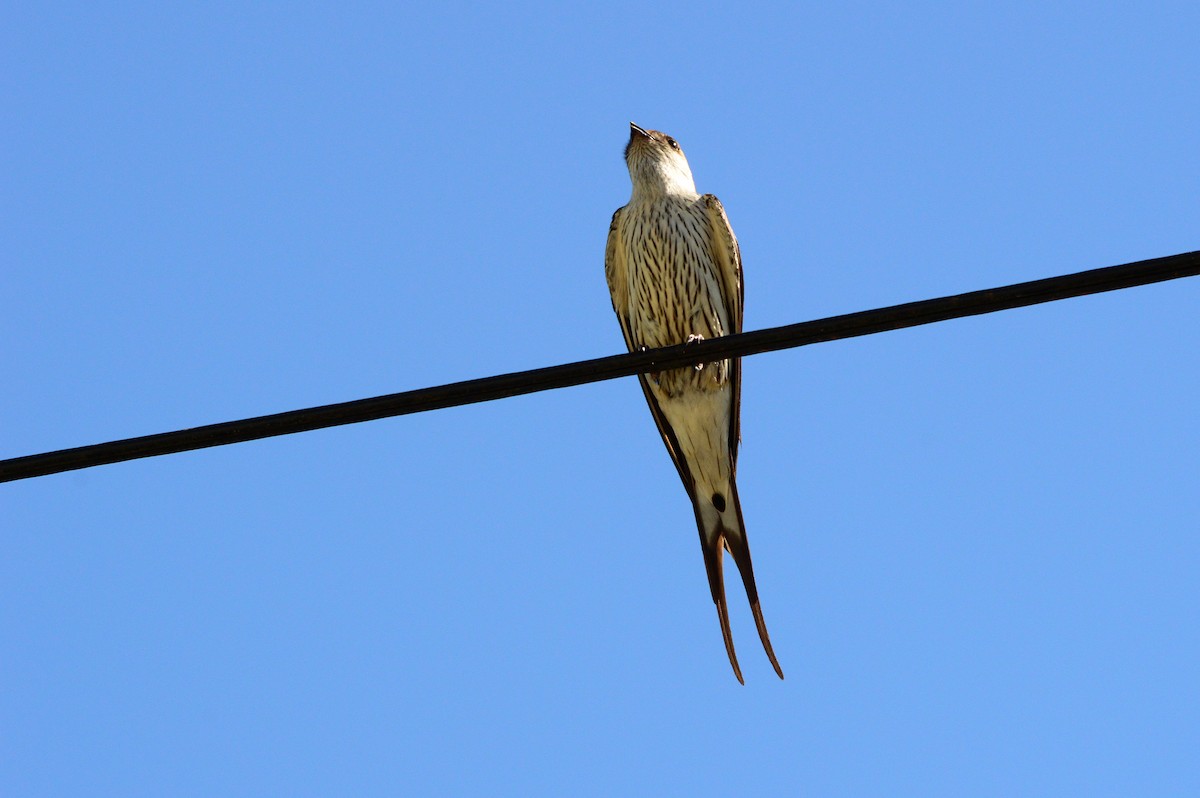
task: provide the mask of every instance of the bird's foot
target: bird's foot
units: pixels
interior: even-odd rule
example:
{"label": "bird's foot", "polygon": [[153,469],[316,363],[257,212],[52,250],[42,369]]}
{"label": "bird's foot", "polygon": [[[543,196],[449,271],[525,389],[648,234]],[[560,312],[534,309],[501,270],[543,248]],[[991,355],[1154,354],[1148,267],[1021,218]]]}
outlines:
{"label": "bird's foot", "polygon": [[[699,334],[689,334],[684,344],[686,346],[694,344],[705,340],[703,335]],[[705,365],[704,363],[699,363],[694,366],[696,371],[702,371]]]}
{"label": "bird's foot", "polygon": [[[646,372],[644,376],[645,376],[656,384],[658,384],[661,372]],[[637,351],[642,352],[649,351],[650,347],[643,345],[637,346]]]}

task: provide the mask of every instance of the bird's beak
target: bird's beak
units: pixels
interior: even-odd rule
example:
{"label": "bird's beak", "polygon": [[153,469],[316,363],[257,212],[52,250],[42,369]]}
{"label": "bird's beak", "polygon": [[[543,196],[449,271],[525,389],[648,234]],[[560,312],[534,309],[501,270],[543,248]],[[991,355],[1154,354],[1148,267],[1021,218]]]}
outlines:
{"label": "bird's beak", "polygon": [[631,129],[631,140],[636,135],[646,138],[650,137],[647,131],[631,121],[630,125]]}

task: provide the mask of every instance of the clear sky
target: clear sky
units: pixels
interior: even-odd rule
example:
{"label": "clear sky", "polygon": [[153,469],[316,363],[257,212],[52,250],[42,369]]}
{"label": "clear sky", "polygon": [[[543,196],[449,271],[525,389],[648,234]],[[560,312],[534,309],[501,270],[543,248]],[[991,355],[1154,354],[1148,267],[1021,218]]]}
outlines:
{"label": "clear sky", "polygon": [[[1200,280],[1193,279],[750,358],[745,362],[740,486],[765,614],[787,681],[773,676],[735,583],[732,624],[747,684],[738,686],[725,659],[689,505],[633,379],[0,485],[0,792],[7,796],[646,795],[1200,795],[1200,345]],[[679,138],[702,190],[721,197],[744,249],[747,330],[1200,249],[1200,14],[1195,3],[717,4],[615,1],[592,4],[6,4],[0,15],[0,369],[0,456],[9,457],[613,354],[624,349],[602,275],[608,218],[630,195],[622,154],[630,119]]]}

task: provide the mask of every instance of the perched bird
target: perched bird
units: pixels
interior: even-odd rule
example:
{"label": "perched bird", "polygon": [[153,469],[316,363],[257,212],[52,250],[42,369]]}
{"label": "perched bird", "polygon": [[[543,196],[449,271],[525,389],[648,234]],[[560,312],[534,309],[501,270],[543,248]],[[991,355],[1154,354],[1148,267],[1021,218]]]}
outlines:
{"label": "perched bird", "polygon": [[[677,140],[663,133],[632,125],[625,158],[632,181],[632,199],[613,214],[607,241],[605,270],[614,308],[629,351],[681,344],[742,331],[743,291],[740,251],[722,205],[713,194],[698,195],[690,168]],[[736,678],[744,684],[731,635],[722,568],[723,550],[728,550],[739,570],[762,644],[777,674],[783,679],[761,612],[735,479],[739,429],[741,363],[734,359],[638,376],[653,418],[693,504],[712,596],[715,602],[726,650]]]}

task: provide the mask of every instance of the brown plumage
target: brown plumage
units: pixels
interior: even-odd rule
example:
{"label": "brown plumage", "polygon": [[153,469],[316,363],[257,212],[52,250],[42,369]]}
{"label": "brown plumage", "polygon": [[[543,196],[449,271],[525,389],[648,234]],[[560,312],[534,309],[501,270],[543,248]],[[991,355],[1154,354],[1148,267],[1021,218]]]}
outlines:
{"label": "brown plumage", "polygon": [[[698,195],[686,158],[672,136],[631,125],[631,137],[624,153],[634,187],[630,202],[613,214],[606,250],[606,278],[624,338],[630,350],[654,348],[741,332],[743,295],[740,251],[724,210],[714,195]],[[743,679],[733,645],[723,579],[722,552],[729,551],[739,570],[764,649],[778,675],[783,678],[762,617],[735,479],[740,427],[740,359],[733,359],[638,377],[652,414],[693,505],[710,586],[730,663],[740,683]]]}

